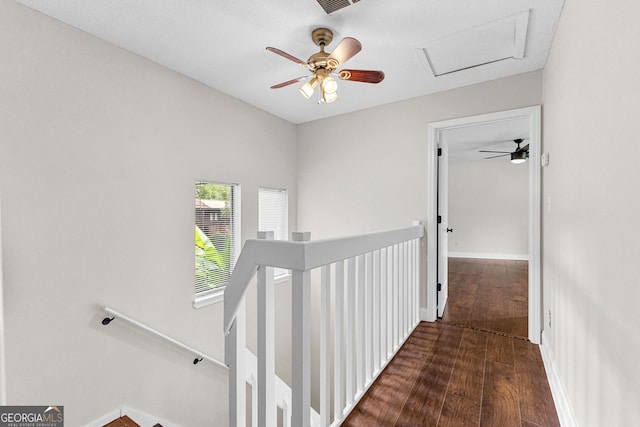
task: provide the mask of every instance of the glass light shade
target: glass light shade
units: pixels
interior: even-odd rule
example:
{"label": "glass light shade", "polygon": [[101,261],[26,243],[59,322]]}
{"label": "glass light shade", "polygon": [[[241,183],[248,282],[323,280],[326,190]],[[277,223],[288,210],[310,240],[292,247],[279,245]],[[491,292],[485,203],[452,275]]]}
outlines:
{"label": "glass light shade", "polygon": [[325,93],[334,93],[337,91],[337,87],[338,87],[337,83],[334,79],[330,77],[325,77],[327,78],[323,79],[322,86]]}
{"label": "glass light shade", "polygon": [[337,101],[338,95],[336,91],[328,93],[326,91],[323,95],[323,97],[324,101],[328,103],[334,102],[336,99]]}
{"label": "glass light shade", "polygon": [[309,99],[312,94],[313,94],[314,90],[317,85],[318,81],[316,77],[314,77],[309,81],[304,84],[300,89],[300,93],[307,99]]}

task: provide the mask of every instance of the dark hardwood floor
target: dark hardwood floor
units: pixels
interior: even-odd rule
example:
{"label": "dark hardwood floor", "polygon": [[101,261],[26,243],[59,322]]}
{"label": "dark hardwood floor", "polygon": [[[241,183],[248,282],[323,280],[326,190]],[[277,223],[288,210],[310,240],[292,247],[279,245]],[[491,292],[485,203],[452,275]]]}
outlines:
{"label": "dark hardwood floor", "polygon": [[498,332],[517,337],[528,338],[528,261],[449,258],[448,266],[449,270],[449,298],[442,322],[466,326],[483,330]]}
{"label": "dark hardwood floor", "polygon": [[[456,307],[449,320],[435,323],[421,322],[342,426],[476,426],[509,427],[559,426],[558,420],[538,347],[521,338],[526,335],[526,313],[524,328],[515,319],[522,317],[514,302],[522,302],[522,295],[515,297],[502,295],[494,289],[487,292],[478,292],[484,286],[500,288],[506,285],[501,280],[490,279],[492,275],[520,276],[524,269],[526,281],[526,264],[507,266],[499,262],[489,261],[475,272],[470,263],[463,262],[452,270],[469,286],[450,286],[450,308]],[[503,325],[496,317],[479,313],[480,307],[494,306],[507,307]],[[494,300],[507,299],[501,303],[477,301],[483,296]],[[465,295],[455,295],[457,291]]]}

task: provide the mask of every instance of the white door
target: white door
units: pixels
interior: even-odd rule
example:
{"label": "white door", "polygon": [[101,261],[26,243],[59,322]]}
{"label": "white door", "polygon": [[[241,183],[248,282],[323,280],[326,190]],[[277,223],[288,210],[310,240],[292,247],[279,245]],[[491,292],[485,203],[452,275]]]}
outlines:
{"label": "white door", "polygon": [[437,265],[437,281],[438,285],[437,298],[437,316],[442,318],[446,306],[448,295],[448,190],[448,148],[445,142],[438,145],[438,156],[437,160],[438,166],[438,182],[437,203],[438,221],[437,240],[438,238],[437,249],[438,256]]}

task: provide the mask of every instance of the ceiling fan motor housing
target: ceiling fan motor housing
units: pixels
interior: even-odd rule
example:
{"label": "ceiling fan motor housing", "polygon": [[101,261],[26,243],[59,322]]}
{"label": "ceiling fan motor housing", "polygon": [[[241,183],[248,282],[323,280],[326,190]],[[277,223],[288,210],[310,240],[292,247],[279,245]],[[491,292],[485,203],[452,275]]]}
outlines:
{"label": "ceiling fan motor housing", "polygon": [[316,45],[320,46],[324,45],[325,46],[330,44],[333,39],[333,32],[326,28],[318,28],[312,31],[311,37],[313,41]]}

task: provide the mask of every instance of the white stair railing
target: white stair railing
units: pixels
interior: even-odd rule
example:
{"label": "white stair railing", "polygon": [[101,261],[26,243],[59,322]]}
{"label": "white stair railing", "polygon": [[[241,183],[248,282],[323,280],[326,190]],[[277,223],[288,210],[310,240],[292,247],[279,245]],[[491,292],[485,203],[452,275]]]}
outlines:
{"label": "white stair railing", "polygon": [[[229,368],[230,426],[247,426],[246,385],[247,374],[245,308],[244,296],[253,276],[257,271],[257,334],[258,340],[257,375],[252,383],[252,398],[251,425],[269,427],[277,425],[277,407],[282,409],[284,426],[337,426],[343,421],[419,322],[420,241],[424,233],[423,226],[417,223],[410,227],[344,238],[310,241],[310,233],[293,233],[293,241],[274,241],[272,232],[259,233],[260,239],[246,241],[225,292],[224,323],[226,338],[225,362]],[[292,270],[292,389],[290,402],[282,401],[275,392],[279,378],[275,375],[273,267]],[[320,335],[320,416],[311,407],[311,322],[310,318],[311,292],[311,270],[320,269],[321,314]]]}

